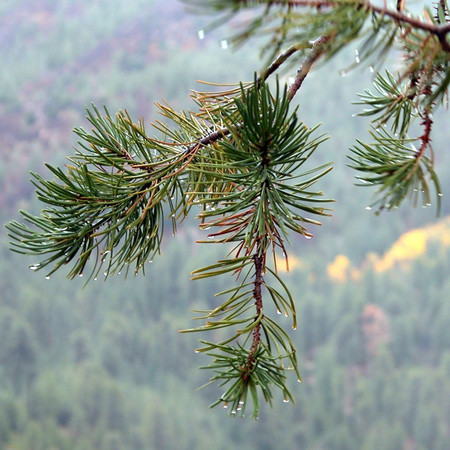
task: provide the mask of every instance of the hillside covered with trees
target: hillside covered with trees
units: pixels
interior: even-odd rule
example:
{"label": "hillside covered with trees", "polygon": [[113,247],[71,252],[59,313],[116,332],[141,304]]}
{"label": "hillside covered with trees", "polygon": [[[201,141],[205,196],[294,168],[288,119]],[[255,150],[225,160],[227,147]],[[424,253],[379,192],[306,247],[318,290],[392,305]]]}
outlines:
{"label": "hillside covered with trees", "polygon": [[[101,277],[86,284],[84,278],[68,281],[62,272],[45,279],[43,273],[30,270],[36,261],[10,252],[6,229],[1,230],[0,311],[0,448],[10,449],[227,449],[236,446],[247,449],[446,449],[450,440],[450,277],[450,165],[448,128],[434,129],[433,146],[439,149],[436,164],[444,193],[440,218],[433,209],[404,204],[399,210],[376,216],[368,209],[372,192],[353,186],[346,153],[355,135],[360,136],[368,123],[357,116],[356,92],[361,92],[374,75],[368,66],[346,71],[355,62],[353,51],[322,66],[307,79],[298,99],[300,117],[311,126],[322,120],[321,130],[332,136],[314,156],[319,164],[334,160],[334,169],[319,185],[326,195],[335,198],[332,217],[326,218],[311,240],[292,237],[289,270],[284,276],[297,304],[298,325],[290,335],[297,348],[302,383],[289,379],[297,404],[285,404],[281,396],[261,411],[259,420],[229,417],[223,408],[207,409],[216,397],[213,386],[197,391],[210,377],[197,367],[207,363],[205,356],[195,353],[198,335],[177,333],[193,326],[190,311],[211,308],[215,293],[228,288],[224,280],[190,280],[190,272],[224,256],[215,245],[194,245],[206,235],[190,219],[174,240],[168,236],[161,256],[147,265],[145,277],[116,275],[105,283]],[[175,106],[190,108],[189,89],[201,89],[195,80],[232,83],[242,79],[252,80],[255,67],[259,67],[258,50],[248,44],[234,53],[221,42],[228,35],[226,28],[198,35],[210,18],[186,15],[181,4],[175,0],[87,1],[14,0],[0,4],[0,152],[3,162],[0,172],[0,212],[3,223],[18,217],[19,208],[40,212],[28,174],[29,170],[48,176],[43,161],[62,165],[76,143],[73,126],[88,127],[84,107],[92,102],[111,111],[124,107],[134,118],[145,117],[146,124],[159,119],[153,102],[165,99]],[[279,315],[280,325],[290,320]],[[339,87],[329,80],[339,79]]]}

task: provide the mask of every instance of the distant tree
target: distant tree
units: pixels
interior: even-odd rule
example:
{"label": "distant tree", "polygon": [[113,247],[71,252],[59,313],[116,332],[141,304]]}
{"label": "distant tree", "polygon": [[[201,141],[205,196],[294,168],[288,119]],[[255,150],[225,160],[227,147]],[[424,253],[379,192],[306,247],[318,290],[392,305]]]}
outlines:
{"label": "distant tree", "polygon": [[16,393],[22,392],[27,389],[36,375],[37,369],[37,348],[33,331],[28,322],[22,320],[14,310],[3,306],[0,310],[0,366],[3,369],[1,373]]}
{"label": "distant tree", "polygon": [[[273,303],[275,312],[291,316],[293,329],[297,328],[294,301],[277,269],[277,255],[287,259],[286,241],[290,231],[311,239],[310,225],[319,225],[314,216],[329,216],[328,201],[311,187],[332,169],[329,164],[309,169],[303,166],[326,137],[300,121],[298,110],[290,105],[314,65],[328,60],[357,40],[359,49],[350,68],[366,63],[374,73],[373,89],[360,94],[361,115],[373,117],[369,143],[357,140],[349,153],[349,165],[359,172],[359,183],[377,188],[373,206],[378,211],[396,209],[406,197],[430,205],[434,187],[438,211],[442,194],[433,164],[431,134],[434,123],[433,113],[447,102],[449,81],[450,27],[447,1],[441,0],[417,16],[400,0],[393,7],[364,0],[192,0],[187,3],[193,12],[223,13],[219,23],[245,13],[239,32],[229,41],[236,46],[256,36],[268,36],[262,49],[267,62],[253,81],[229,86],[207,86],[208,92],[192,92],[196,110],[178,112],[165,103],[157,105],[168,123],[157,121],[153,124],[156,137],[149,136],[142,121],[135,123],[126,112],[102,113],[94,106],[87,111],[92,130],[74,129],[81,143],[65,169],[47,166],[55,178],[48,180],[33,174],[38,198],[47,205],[39,217],[22,212],[30,227],[15,221],[8,224],[14,251],[44,257],[30,269],[47,271],[47,277],[64,265],[72,263],[68,278],[88,274],[88,279],[123,271],[139,273],[160,251],[166,217],[170,218],[174,235],[178,224],[193,212],[198,214],[201,230],[209,230],[207,242],[230,244],[226,258],[193,272],[193,280],[227,274],[236,276],[236,283],[219,294],[225,299],[221,305],[199,313],[206,325],[185,331],[213,331],[219,342],[203,341],[200,350],[214,358],[208,368],[214,372],[211,380],[226,388],[214,405],[223,404],[233,414],[242,414],[252,402],[254,417],[259,415],[260,396],[272,403],[274,386],[280,389],[286,402],[294,400],[286,384],[286,370],[293,370],[301,381],[295,350],[287,332],[272,317],[266,299]],[[285,86],[277,79],[270,88],[267,81],[273,74],[298,68],[291,84]],[[396,74],[383,69],[385,56],[395,50],[399,65]],[[419,135],[408,137],[413,122],[419,123]],[[233,329],[230,335],[221,335],[221,328]]]}

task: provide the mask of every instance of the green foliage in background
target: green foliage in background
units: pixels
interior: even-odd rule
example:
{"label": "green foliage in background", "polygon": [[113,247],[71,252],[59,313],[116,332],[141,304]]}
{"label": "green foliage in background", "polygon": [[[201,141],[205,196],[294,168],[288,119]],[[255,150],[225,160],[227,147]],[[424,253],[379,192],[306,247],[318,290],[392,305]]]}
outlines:
{"label": "green foliage in background", "polygon": [[[260,397],[271,403],[274,388],[280,388],[285,401],[294,401],[284,372],[292,369],[300,380],[295,347],[289,334],[271,315],[273,311],[292,316],[293,328],[298,327],[293,297],[277,266],[279,258],[288,260],[287,240],[292,232],[311,239],[310,225],[320,224],[314,217],[328,214],[321,192],[310,188],[331,169],[328,165],[304,166],[325,138],[316,134],[317,126],[309,127],[291,103],[311,70],[321,60],[327,61],[358,38],[363,40],[355,62],[375,65],[398,45],[403,53],[398,75],[377,73],[374,84],[376,94],[367,89],[360,97],[366,108],[360,115],[373,116],[372,144],[359,139],[349,154],[351,167],[361,172],[361,183],[377,187],[377,211],[396,209],[407,196],[426,205],[432,202],[431,181],[439,211],[442,193],[435,170],[431,138],[433,115],[446,101],[449,79],[448,7],[444,0],[421,18],[412,18],[401,3],[394,9],[351,1],[266,1],[248,2],[220,0],[189,2],[196,11],[225,12],[231,20],[243,10],[253,10],[253,17],[231,41],[238,45],[257,35],[270,36],[264,49],[269,62],[253,81],[192,94],[198,110],[178,112],[166,103],[158,106],[166,121],[154,123],[155,135],[149,135],[142,120],[135,124],[127,112],[101,113],[94,107],[87,111],[92,130],[75,129],[80,139],[78,149],[64,170],[47,164],[54,177],[48,181],[38,174],[32,175],[39,199],[47,205],[39,216],[23,211],[27,226],[15,220],[7,225],[15,251],[44,258],[30,266],[34,270],[45,269],[47,277],[64,265],[71,264],[69,277],[88,275],[90,280],[122,271],[137,273],[161,251],[166,221],[171,221],[173,234],[193,210],[201,223],[200,228],[208,231],[209,242],[226,244],[227,257],[192,273],[195,279],[233,274],[237,285],[220,291],[223,304],[199,311],[206,325],[186,330],[212,333],[218,340],[203,339],[200,350],[214,359],[206,367],[214,372],[210,381],[225,387],[222,395],[211,404],[229,406],[230,414],[244,414],[251,398],[254,418],[259,415]],[[277,81],[271,89],[266,80],[275,72],[299,66],[295,79],[288,87]],[[407,137],[414,117],[423,131],[418,137]],[[121,442],[113,434],[107,442]],[[231,328],[229,336],[217,331]]]}

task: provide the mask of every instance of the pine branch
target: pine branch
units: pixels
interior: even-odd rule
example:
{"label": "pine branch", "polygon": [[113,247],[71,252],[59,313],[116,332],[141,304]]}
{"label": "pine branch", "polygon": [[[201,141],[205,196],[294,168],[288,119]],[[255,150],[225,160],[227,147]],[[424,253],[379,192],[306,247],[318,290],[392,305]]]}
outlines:
{"label": "pine branch", "polygon": [[[262,14],[249,21],[233,42],[240,43],[259,33],[270,32],[271,62],[252,83],[239,83],[218,92],[192,92],[200,111],[177,112],[166,104],[156,104],[170,125],[158,121],[151,125],[165,136],[160,140],[148,136],[141,121],[136,125],[126,113],[120,112],[114,117],[88,110],[88,118],[93,126],[91,131],[75,130],[81,140],[76,154],[64,170],[47,166],[56,179],[50,181],[34,174],[38,198],[47,205],[39,217],[23,212],[27,225],[16,222],[7,225],[15,251],[45,258],[31,267],[34,271],[52,264],[50,274],[64,265],[73,263],[69,276],[82,275],[91,259],[93,267],[91,276],[97,277],[102,265],[106,265],[105,277],[135,263],[137,273],[160,250],[167,214],[171,220],[174,233],[178,221],[187,216],[194,204],[200,206],[200,228],[209,230],[207,243],[231,243],[235,245],[225,259],[192,272],[193,280],[226,275],[235,277],[236,285],[216,295],[226,299],[219,305],[200,314],[204,325],[183,332],[214,331],[221,342],[200,341],[213,362],[204,368],[214,371],[210,383],[218,382],[226,390],[213,405],[231,406],[230,413],[243,415],[249,400],[253,401],[253,416],[258,416],[260,397],[272,404],[274,387],[281,390],[284,401],[294,401],[286,385],[286,370],[294,370],[300,382],[295,349],[286,331],[263,311],[269,300],[279,313],[292,316],[292,329],[297,327],[294,299],[277,272],[276,257],[280,253],[287,259],[286,243],[291,231],[311,239],[310,225],[321,225],[312,217],[329,215],[320,191],[312,191],[311,187],[332,168],[327,164],[307,171],[302,166],[325,139],[299,120],[296,109],[289,111],[292,100],[315,65],[321,58],[329,59],[348,44],[365,35],[359,58],[381,60],[398,41],[404,50],[403,68],[398,76],[376,74],[374,94],[368,90],[360,96],[367,108],[361,115],[373,116],[374,127],[372,144],[357,141],[350,157],[352,167],[363,174],[359,179],[363,184],[378,186],[376,201],[379,210],[396,208],[409,195],[416,203],[420,196],[425,207],[431,202],[429,184],[433,184],[440,204],[441,190],[434,170],[431,144],[432,112],[446,97],[450,80],[448,61],[450,27],[446,0],[440,0],[434,18],[428,14],[429,23],[409,16],[400,0],[394,10],[359,0],[295,0],[291,1],[193,0],[191,5],[220,11],[229,10],[229,18],[241,9],[266,5]],[[271,92],[266,82],[269,77],[291,63],[297,53],[303,59],[292,84]],[[409,139],[406,134],[415,115],[422,118],[423,134],[415,139]],[[220,335],[221,330],[233,330],[227,335]],[[390,124],[391,133],[383,128]],[[276,55],[285,45],[288,49]]]}
{"label": "pine branch", "polygon": [[262,72],[260,76],[257,81],[258,86],[262,81],[266,81],[270,75],[274,73],[294,54],[304,48],[304,46],[299,44],[293,45],[283,52],[279,54],[273,62],[264,70]]}
{"label": "pine branch", "polygon": [[[248,391],[252,396],[255,416],[259,410],[258,389],[267,401],[272,401],[271,384],[282,389],[284,399],[293,400],[285,385],[283,360],[287,359],[299,378],[294,348],[285,332],[273,321],[263,313],[263,289],[278,311],[284,310],[286,315],[292,315],[293,328],[296,328],[295,306],[291,295],[275,271],[266,266],[268,251],[280,251],[287,259],[284,241],[291,230],[308,237],[312,236],[304,225],[319,223],[296,212],[300,210],[310,214],[327,215],[326,210],[309,202],[321,202],[319,193],[310,192],[309,187],[330,169],[325,167],[299,173],[299,169],[322,140],[309,139],[313,132],[297,121],[296,112],[289,114],[290,99],[287,87],[272,94],[265,82],[254,83],[253,88],[241,89],[241,97],[234,99],[233,113],[223,110],[222,120],[231,134],[215,142],[215,153],[221,157],[214,170],[221,169],[221,180],[233,183],[233,190],[208,192],[206,180],[200,201],[210,206],[200,214],[203,229],[210,229],[206,243],[219,243],[232,242],[236,245],[229,258],[193,272],[193,280],[231,273],[242,280],[239,286],[221,293],[229,296],[221,305],[197,318],[207,320],[204,326],[183,331],[188,332],[214,330],[238,326],[233,334],[218,343],[206,342],[199,350],[215,357],[215,362],[206,368],[214,370],[216,374],[210,381],[233,380],[233,383],[213,406],[220,403],[231,404],[231,413],[243,412]],[[265,366],[272,365],[277,360],[279,367],[271,369],[271,380],[265,379]],[[271,282],[264,281],[264,273],[270,274]],[[239,348],[232,351],[231,343]],[[254,314],[246,316],[253,307]],[[302,182],[296,181],[304,177],[308,178]]]}
{"label": "pine branch", "polygon": [[[253,290],[253,296],[255,300],[256,314],[257,318],[261,313],[262,315],[263,305],[262,293],[261,288],[263,283],[264,261],[266,258],[266,254],[260,254],[260,250],[259,245],[257,245],[256,252],[253,257],[255,265],[255,287]],[[253,365],[255,361],[255,355],[261,341],[261,325],[257,325],[253,331],[253,339],[249,357],[248,359],[248,363],[250,370],[253,369]]]}
{"label": "pine branch", "polygon": [[424,115],[423,119],[421,123],[424,127],[424,133],[420,137],[421,145],[417,153],[416,159],[421,159],[430,145],[431,139],[431,130],[433,122],[428,111],[425,110],[423,115]]}
{"label": "pine branch", "polygon": [[[326,36],[322,36],[312,43],[310,51],[301,64],[294,82],[289,89],[289,99],[292,100],[313,66],[324,53],[326,44],[330,39]],[[266,68],[256,80],[254,84],[259,88],[262,82],[264,82],[274,73],[294,54],[304,47],[300,45],[294,45],[282,53]],[[230,134],[230,129],[226,128],[222,128],[205,136],[198,141],[190,145],[187,150],[188,152],[200,145],[207,145],[220,140]],[[242,126],[242,124],[237,124],[236,127]],[[228,102],[232,103],[232,97]],[[204,97],[197,96],[203,99]]]}
{"label": "pine branch", "polygon": [[411,26],[415,29],[426,31],[436,36],[439,40],[444,51],[450,52],[450,45],[445,37],[450,31],[450,23],[444,24],[435,24],[421,21],[409,16],[398,10],[392,10],[386,7],[378,6],[366,1],[359,2],[340,0],[339,1],[327,0],[271,0],[267,2],[263,0],[261,3],[269,3],[273,5],[296,7],[307,7],[321,10],[322,8],[339,7],[345,5],[356,6],[362,7],[371,12],[383,16],[387,16],[393,19],[399,23],[407,24]]}
{"label": "pine branch", "polygon": [[289,99],[292,100],[292,99],[300,88],[302,86],[303,82],[310,71],[312,67],[321,56],[325,53],[326,49],[326,45],[330,38],[329,36],[322,36],[313,43],[311,50],[309,54],[304,60],[297,72],[295,80],[292,84],[289,89]]}
{"label": "pine branch", "polygon": [[348,156],[351,161],[350,167],[365,174],[357,177],[360,182],[359,186],[378,186],[375,200],[368,208],[376,207],[378,213],[384,210],[391,210],[397,208],[408,195],[416,205],[421,195],[424,208],[431,205],[430,181],[434,186],[437,204],[437,214],[439,215],[442,195],[440,185],[436,174],[434,170],[432,158],[426,156],[425,151],[429,148],[431,125],[431,121],[425,117],[423,123],[425,127],[424,133],[418,140],[421,145],[418,150],[413,145],[416,139],[393,137],[384,128],[372,130],[373,143],[368,144],[358,140],[356,145],[351,149],[352,154]]}
{"label": "pine branch", "polygon": [[187,149],[186,148],[186,153],[189,154],[197,150],[201,146],[207,146],[212,144],[224,138],[230,134],[230,130],[227,128],[222,128],[215,131],[205,136],[193,143],[189,145]]}

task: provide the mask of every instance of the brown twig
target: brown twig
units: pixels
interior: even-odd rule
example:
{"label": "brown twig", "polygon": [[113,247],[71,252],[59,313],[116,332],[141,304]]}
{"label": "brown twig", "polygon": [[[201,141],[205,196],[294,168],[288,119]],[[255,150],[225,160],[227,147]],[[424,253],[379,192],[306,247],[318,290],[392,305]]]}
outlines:
{"label": "brown twig", "polygon": [[264,81],[273,73],[291,56],[302,48],[302,46],[298,44],[295,44],[282,53],[263,71],[261,75],[257,80],[257,86],[259,87],[262,81]]}
{"label": "brown twig", "polygon": [[[310,54],[305,59],[300,67],[301,75],[302,78],[294,92],[288,98],[291,100],[314,64],[323,52],[323,48],[318,49],[330,38],[323,36],[315,41],[312,46]],[[258,88],[262,81],[264,81],[273,73],[291,56],[302,48],[298,45],[294,45],[278,56],[262,74],[256,81]],[[194,142],[187,147],[185,151],[188,154],[194,151],[197,151],[199,147],[208,145],[218,141],[229,135],[232,131],[227,128],[222,128],[215,131]],[[299,78],[299,72],[296,77]],[[294,89],[291,85],[290,89]]]}
{"label": "brown twig", "polygon": [[[450,23],[439,25],[419,20],[409,16],[400,11],[390,9],[380,6],[373,5],[372,3],[366,1],[362,1],[361,6],[372,12],[381,15],[388,16],[399,22],[411,25],[414,28],[429,32],[437,37],[444,51],[450,52],[450,45],[447,40],[446,37],[450,30]],[[289,1],[277,0],[271,0],[271,4],[285,5],[301,7],[310,7],[312,8],[333,7],[341,5],[345,2],[340,1],[326,0],[293,0]],[[354,5],[354,2],[349,2],[348,3]]]}
{"label": "brown twig", "polygon": [[[262,291],[263,277],[265,254],[259,254],[260,250],[260,246],[258,241],[256,254],[253,256],[255,268],[255,276],[253,294],[255,301],[256,311],[255,320],[260,317],[263,309]],[[255,356],[261,341],[261,323],[258,323],[253,330],[252,344],[250,350],[247,360],[246,370],[245,375],[253,370],[255,362]]]}
{"label": "brown twig", "polygon": [[325,44],[330,40],[330,37],[324,35],[319,38],[313,43],[310,54],[307,56],[298,70],[295,80],[289,88],[288,92],[289,100],[293,98],[301,86],[304,80],[310,71],[313,65],[322,55],[324,51]]}
{"label": "brown twig", "polygon": [[416,157],[417,159],[421,159],[424,154],[426,150],[429,146],[431,141],[431,130],[433,122],[427,110],[425,110],[424,113],[424,117],[421,123],[424,127],[424,132],[420,138],[421,142],[421,146],[419,150],[417,152]]}
{"label": "brown twig", "polygon": [[227,128],[222,128],[200,139],[192,144],[186,149],[186,153],[190,153],[195,150],[200,146],[205,146],[215,142],[221,139],[230,134],[231,131]]}

